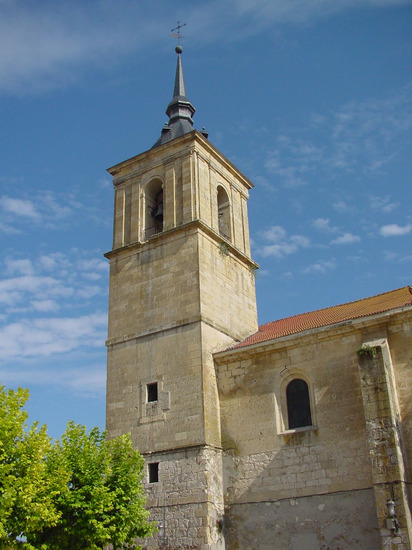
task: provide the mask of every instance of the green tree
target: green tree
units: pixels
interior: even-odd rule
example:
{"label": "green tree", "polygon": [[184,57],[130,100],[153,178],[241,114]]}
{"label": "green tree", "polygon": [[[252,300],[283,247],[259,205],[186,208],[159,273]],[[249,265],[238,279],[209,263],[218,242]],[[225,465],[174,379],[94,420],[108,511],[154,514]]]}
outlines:
{"label": "green tree", "polygon": [[[23,537],[28,532],[37,532],[48,526],[55,525],[59,518],[59,513],[54,505],[54,500],[66,482],[65,473],[60,470],[50,471],[45,461],[45,457],[51,450],[51,440],[47,435],[47,430],[45,426],[39,427],[35,422],[28,430],[27,423],[27,413],[23,408],[29,396],[29,391],[20,388],[16,391],[0,386],[0,549],[16,547],[18,538]],[[30,549],[30,544],[25,546]]]}
{"label": "green tree", "polygon": [[148,521],[148,511],[144,509],[145,499],[142,483],[144,461],[137,450],[133,450],[129,434],[107,441],[105,432],[100,432],[98,428],[93,428],[88,434],[84,426],[69,422],[61,441],[56,442],[47,458],[47,465],[50,473],[61,468],[69,473],[69,478],[64,491],[55,496],[54,503],[60,516],[56,523],[40,532],[27,533],[27,541],[35,547],[44,550],[99,550],[110,544],[116,549],[126,547],[131,550],[141,548],[134,539],[150,536],[155,529],[155,525]]}
{"label": "green tree", "polygon": [[150,536],[156,529],[155,524],[148,520],[149,513],[145,508],[145,498],[142,482],[144,461],[138,452],[132,448],[130,434],[107,440],[106,433],[94,428],[88,433],[84,426],[69,422],[61,440],[53,443],[47,435],[46,425],[39,428],[36,422],[28,429],[27,422],[27,412],[23,409],[30,393],[20,388],[14,392],[0,385],[0,550],[15,548],[30,550],[100,550],[111,544],[114,550],[123,548],[134,549],[141,548],[135,539]]}

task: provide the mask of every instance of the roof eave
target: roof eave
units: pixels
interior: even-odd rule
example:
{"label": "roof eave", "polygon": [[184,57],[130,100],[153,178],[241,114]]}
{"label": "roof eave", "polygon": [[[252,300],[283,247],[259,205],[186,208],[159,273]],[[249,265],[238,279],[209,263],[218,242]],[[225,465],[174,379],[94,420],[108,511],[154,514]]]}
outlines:
{"label": "roof eave", "polygon": [[412,311],[412,305],[408,305],[379,313],[342,321],[290,334],[235,348],[231,348],[218,352],[214,353],[214,357],[219,358],[224,358],[254,350],[264,349],[266,347],[280,346],[289,342],[297,338],[303,338],[314,335],[319,335],[331,330],[346,326],[351,326],[356,328],[360,325],[366,325],[373,324],[378,320],[385,319],[406,311]]}

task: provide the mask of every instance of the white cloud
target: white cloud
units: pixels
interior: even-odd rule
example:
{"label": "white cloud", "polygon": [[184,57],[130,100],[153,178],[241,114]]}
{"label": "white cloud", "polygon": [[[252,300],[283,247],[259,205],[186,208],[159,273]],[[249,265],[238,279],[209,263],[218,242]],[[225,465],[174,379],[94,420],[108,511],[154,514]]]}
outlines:
{"label": "white cloud", "polygon": [[332,203],[332,208],[338,212],[342,213],[346,213],[351,212],[355,209],[344,201],[342,200],[338,200]]}
{"label": "white cloud", "polygon": [[96,296],[101,293],[101,287],[96,285],[86,285],[79,287],[77,291],[77,297],[81,299],[89,299]]}
{"label": "white cloud", "polygon": [[370,204],[372,209],[375,210],[380,211],[384,213],[390,213],[400,205],[396,202],[391,202],[390,196],[383,197],[377,196],[370,196]]}
{"label": "white cloud", "polygon": [[0,369],[0,378],[3,384],[10,386],[19,386],[26,387],[36,385],[43,385],[66,388],[87,396],[104,396],[106,388],[106,365],[97,366],[88,364],[80,368],[75,368],[64,365],[64,368],[59,369],[54,367],[53,369],[41,368],[32,368],[28,369],[22,368],[10,370],[11,369]]}
{"label": "white cloud", "polygon": [[33,221],[38,221],[41,219],[41,215],[37,210],[33,202],[29,200],[21,199],[4,196],[0,198],[0,202],[5,213],[14,215],[19,216],[23,218],[27,218]]}
{"label": "white cloud", "polygon": [[412,231],[412,224],[408,224],[404,226],[400,226],[397,224],[388,224],[390,225],[385,225],[381,227],[380,232],[381,235],[385,237],[398,236],[402,236],[408,234]]}
{"label": "white cloud", "polygon": [[267,240],[272,241],[279,241],[285,239],[287,234],[285,229],[283,227],[279,226],[273,226],[269,228],[269,229],[262,232],[262,236]]}
{"label": "white cloud", "polygon": [[64,282],[52,277],[27,275],[0,280],[0,301],[6,304],[10,304],[10,295],[14,296],[14,303],[24,300],[27,294],[37,297],[51,296],[54,297],[66,297],[73,294],[73,289],[65,284]]}
{"label": "white cloud", "polygon": [[[3,220],[0,224],[0,230],[7,234],[20,233],[24,230],[27,231],[28,223],[40,225],[49,228],[56,228],[69,227],[69,225],[63,226],[61,221],[68,220],[78,209],[88,212],[88,207],[79,202],[70,194],[56,194],[49,191],[41,191],[29,199],[18,197],[4,196],[0,197],[0,208],[2,211]],[[19,225],[25,224],[22,229]],[[89,216],[91,219],[92,215],[89,211]]]}
{"label": "white cloud", "polygon": [[352,244],[360,241],[360,237],[356,235],[354,235],[350,233],[344,233],[344,234],[333,240],[332,240],[330,244],[335,245]]}
{"label": "white cloud", "polygon": [[[107,288],[106,278],[102,277],[108,273],[108,262],[100,258],[94,258],[89,252],[88,259],[82,259],[81,255],[87,257],[85,251],[69,250],[71,251],[46,254],[36,257],[32,260],[28,258],[5,258],[0,279],[0,302],[5,308],[8,314],[33,311],[47,313],[62,308],[85,307],[86,302],[97,296],[106,294]],[[85,279],[91,282],[85,284]]]}
{"label": "white cloud", "polygon": [[32,262],[28,259],[16,259],[18,260],[10,259],[5,259],[5,267],[6,273],[11,275],[16,273],[20,275],[33,275],[34,271]]}
{"label": "white cloud", "polygon": [[391,262],[396,261],[399,259],[399,254],[392,251],[386,250],[383,252],[384,259]]}
{"label": "white cloud", "polygon": [[0,355],[2,362],[16,358],[49,356],[53,354],[66,353],[83,346],[100,347],[106,335],[107,315],[99,313],[92,314],[74,318],[62,318],[28,319],[6,325],[0,331]]}
{"label": "white cloud", "polygon": [[9,223],[2,221],[0,223],[0,232],[6,234],[14,235],[22,233],[21,232],[21,230],[15,227],[12,223]]}
{"label": "white cloud", "polygon": [[320,231],[328,233],[333,233],[337,231],[336,227],[331,226],[329,218],[318,218],[314,220],[313,219],[312,225],[314,228]]}
{"label": "white cloud", "polygon": [[321,260],[310,265],[303,269],[303,273],[306,274],[313,273],[317,273],[324,274],[336,268],[336,263],[335,259],[330,259],[332,260]]}
{"label": "white cloud", "polygon": [[32,303],[31,304],[36,311],[49,313],[50,312],[54,312],[60,309],[60,307],[56,301],[52,300],[34,300],[30,302]]}
{"label": "white cloud", "polygon": [[301,248],[306,248],[310,246],[310,240],[308,237],[301,235],[296,235],[288,236],[284,228],[280,226],[272,226],[267,230],[262,232],[262,237],[270,243],[258,249],[260,253],[263,257],[273,256],[279,258],[295,253]]}
{"label": "white cloud", "polygon": [[38,260],[39,267],[46,270],[51,272],[56,271],[62,274],[66,274],[68,269],[71,269],[73,264],[70,258],[66,255],[61,252],[52,253],[40,256]]}
{"label": "white cloud", "polygon": [[300,235],[292,235],[290,238],[291,242],[302,248],[306,248],[310,246],[310,240],[308,237]]}
{"label": "white cloud", "polygon": [[77,268],[82,271],[87,271],[100,272],[107,273],[109,268],[109,262],[105,260],[97,258],[89,258],[91,259],[81,260],[77,262]]}

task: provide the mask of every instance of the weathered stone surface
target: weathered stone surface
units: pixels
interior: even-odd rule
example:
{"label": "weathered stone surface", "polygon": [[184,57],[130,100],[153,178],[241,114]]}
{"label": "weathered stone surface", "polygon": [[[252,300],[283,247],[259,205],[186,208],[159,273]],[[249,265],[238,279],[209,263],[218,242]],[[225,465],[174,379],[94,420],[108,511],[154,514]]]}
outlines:
{"label": "weathered stone surface", "polygon": [[[258,330],[253,269],[257,267],[251,259],[246,204],[251,183],[195,131],[111,168],[115,187],[114,244],[110,254],[110,282],[107,397],[107,428],[110,436],[128,432],[148,463],[158,464],[158,482],[145,480],[151,514],[159,525],[159,532],[145,544],[147,549],[266,550],[411,549],[412,435],[412,309],[408,308],[322,328],[244,348],[228,350],[231,345]],[[287,384],[298,377],[307,383],[312,424],[289,429],[286,393]],[[161,227],[151,227],[154,199],[163,191],[164,220]],[[377,357],[363,359],[357,354],[365,343],[378,349]],[[397,524],[388,522],[388,497],[395,499]],[[148,388],[156,383],[157,399],[148,401]],[[223,212],[217,196],[227,197]]]}

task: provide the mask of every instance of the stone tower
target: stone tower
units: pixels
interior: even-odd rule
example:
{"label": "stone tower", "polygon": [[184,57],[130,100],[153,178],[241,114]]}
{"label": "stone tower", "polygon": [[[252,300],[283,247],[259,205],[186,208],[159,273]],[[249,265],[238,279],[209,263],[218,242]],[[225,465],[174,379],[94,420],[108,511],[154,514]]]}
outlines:
{"label": "stone tower", "polygon": [[148,505],[159,528],[157,535],[146,543],[148,548],[178,548],[223,549],[225,545],[221,529],[223,505],[222,459],[220,413],[213,353],[229,346],[257,330],[254,271],[257,267],[250,256],[247,204],[248,192],[252,185],[207,139],[207,135],[193,129],[194,107],[187,98],[181,62],[182,47],[178,46],[176,75],[173,98],[166,110],[169,120],[162,130],[160,138],[151,149],[108,169],[113,178],[115,193],[113,249],[105,255],[110,261],[110,280],[107,385],[107,429],[110,437],[130,432],[135,445],[145,458]]}

